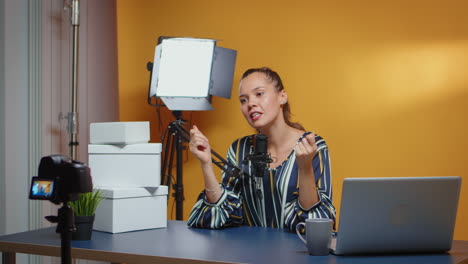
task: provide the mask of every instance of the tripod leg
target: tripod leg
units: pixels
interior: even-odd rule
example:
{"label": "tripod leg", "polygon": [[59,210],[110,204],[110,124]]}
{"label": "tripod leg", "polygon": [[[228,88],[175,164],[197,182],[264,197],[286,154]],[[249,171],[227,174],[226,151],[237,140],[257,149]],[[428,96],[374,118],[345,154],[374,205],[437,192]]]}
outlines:
{"label": "tripod leg", "polygon": [[64,202],[62,207],[58,211],[58,223],[57,230],[61,235],[61,264],[71,264],[71,243],[72,233],[75,227],[74,222],[74,213],[72,208],[65,202]]}
{"label": "tripod leg", "polygon": [[183,192],[183,141],[181,137],[177,134],[176,136],[176,140],[177,144],[176,143],[177,165],[177,169],[176,173],[177,175],[176,192],[175,196],[176,200],[176,220],[183,220],[183,199],[184,201]]}
{"label": "tripod leg", "polygon": [[2,252],[2,263],[5,264],[15,264],[16,262],[16,256],[15,252]]}
{"label": "tripod leg", "polygon": [[64,264],[71,264],[71,232],[61,233],[61,263]]}
{"label": "tripod leg", "polygon": [[166,160],[165,167],[166,167],[165,172],[166,178],[165,185],[169,187],[170,189],[172,182],[172,171],[174,156],[175,137],[171,134],[172,136],[169,137],[167,141],[168,148],[165,155],[168,156],[165,160]]}

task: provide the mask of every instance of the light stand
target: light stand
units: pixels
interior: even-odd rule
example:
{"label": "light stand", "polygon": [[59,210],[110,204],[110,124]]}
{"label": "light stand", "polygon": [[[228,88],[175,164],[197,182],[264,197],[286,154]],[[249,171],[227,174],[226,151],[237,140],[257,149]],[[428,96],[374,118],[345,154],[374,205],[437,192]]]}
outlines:
{"label": "light stand", "polygon": [[[187,139],[186,135],[182,135],[177,129],[176,124],[183,123],[182,115],[182,111],[174,111],[173,113],[177,119],[171,123],[168,127],[170,132],[170,135],[174,135],[173,144],[175,144],[176,154],[176,182],[173,187],[175,191],[174,195],[176,203],[176,220],[183,220],[183,203],[184,199],[183,184],[183,151],[185,148],[183,145],[184,142],[188,142],[189,138]],[[172,161],[169,163],[172,164]]]}
{"label": "light stand", "polygon": [[70,155],[72,159],[77,160],[77,148],[79,144],[77,139],[78,129],[78,115],[77,110],[78,106],[77,93],[77,82],[78,60],[79,17],[79,0],[72,0],[69,6],[71,12],[70,16],[72,27],[72,70],[71,93],[71,110],[64,119],[67,119],[68,123],[67,127],[67,131],[70,135],[70,140],[69,144],[70,150]]}
{"label": "light stand", "polygon": [[172,172],[174,161],[174,149],[176,154],[176,181],[174,185],[172,185],[174,192],[173,197],[175,198],[176,208],[176,220],[183,220],[183,203],[184,199],[183,178],[183,151],[186,149],[184,145],[185,142],[189,142],[190,136],[188,132],[180,125],[184,123],[181,111],[173,111],[173,115],[177,118],[167,126],[169,132],[164,143],[164,151],[161,169],[162,183],[168,186],[171,186]]}
{"label": "light stand", "polygon": [[[72,0],[69,7],[71,12],[70,17],[72,28],[72,71],[71,94],[72,97],[71,102],[71,112],[69,112],[66,118],[68,122],[67,130],[70,135],[70,140],[69,144],[70,148],[70,155],[73,160],[77,160],[77,148],[79,144],[77,140],[78,127],[77,120],[78,119],[77,114],[78,103],[77,96],[77,81],[78,57],[79,23],[79,0]],[[58,209],[58,216],[47,216],[44,218],[53,223],[57,223],[56,233],[60,233],[61,239],[61,264],[72,264],[71,251],[71,242],[72,234],[75,230],[74,215],[73,209],[68,205],[68,201],[63,201],[62,207]]]}

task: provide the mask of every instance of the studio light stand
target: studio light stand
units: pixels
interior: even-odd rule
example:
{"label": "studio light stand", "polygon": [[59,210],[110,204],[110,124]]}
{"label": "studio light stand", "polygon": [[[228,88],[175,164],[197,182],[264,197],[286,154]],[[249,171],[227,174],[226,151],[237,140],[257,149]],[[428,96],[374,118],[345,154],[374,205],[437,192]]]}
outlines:
{"label": "studio light stand", "polygon": [[178,124],[183,124],[182,113],[181,111],[173,111],[173,113],[176,118],[176,120],[172,122],[168,125],[168,129],[169,133],[167,137],[166,144],[173,147],[166,148],[166,152],[169,148],[171,151],[169,158],[164,160],[161,168],[164,173],[161,175],[170,175],[164,180],[169,181],[167,184],[169,187],[171,184],[172,173],[174,154],[173,150],[175,149],[176,155],[176,182],[173,186],[175,192],[174,196],[176,204],[176,220],[183,220],[183,203],[184,199],[183,182],[183,152],[185,148],[184,143],[190,141],[190,136],[179,132]]}
{"label": "studio light stand", "polygon": [[161,108],[162,104],[153,104],[151,100],[153,97],[161,99],[165,106],[172,112],[176,119],[168,125],[168,132],[164,147],[161,170],[162,184],[171,186],[174,151],[176,155],[176,182],[173,186],[176,205],[176,220],[183,220],[183,203],[184,199],[183,180],[183,153],[185,149],[184,142],[190,141],[190,134],[183,126],[182,111],[200,111],[213,110],[211,103],[212,96],[218,96],[230,99],[237,51],[216,46],[216,40],[208,39],[186,38],[160,37],[155,50],[154,63],[148,63],[147,68],[150,72],[150,82],[148,94],[148,104]]}
{"label": "studio light stand", "polygon": [[78,139],[78,115],[77,111],[78,107],[78,94],[77,89],[78,71],[79,31],[79,0],[71,0],[71,4],[67,7],[70,8],[70,17],[72,28],[72,69],[71,92],[71,110],[64,119],[67,119],[67,130],[70,135],[70,140],[69,144],[70,150],[70,155],[72,159],[77,160],[77,148],[79,144]]}
{"label": "studio light stand", "polygon": [[[70,135],[70,140],[69,144],[70,150],[70,155],[73,160],[77,160],[77,148],[79,144],[77,139],[78,127],[78,119],[77,114],[78,102],[77,98],[78,62],[79,25],[79,0],[71,0],[71,3],[67,6],[70,10],[70,19],[72,27],[72,69],[71,92],[71,112],[69,112],[65,118],[68,121],[67,130]],[[62,207],[58,209],[58,216],[46,216],[45,218],[52,223],[57,223],[56,233],[60,233],[61,241],[61,264],[72,264],[71,249],[72,234],[75,230],[74,215],[74,211],[68,204],[68,200],[62,202]]]}

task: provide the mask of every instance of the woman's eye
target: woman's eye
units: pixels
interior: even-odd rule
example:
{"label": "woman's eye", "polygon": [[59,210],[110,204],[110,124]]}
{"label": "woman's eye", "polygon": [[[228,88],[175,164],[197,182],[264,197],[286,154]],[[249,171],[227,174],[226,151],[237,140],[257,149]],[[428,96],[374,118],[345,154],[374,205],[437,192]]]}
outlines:
{"label": "woman's eye", "polygon": [[246,102],[248,100],[244,99],[240,99],[240,103],[242,104]]}
{"label": "woman's eye", "polygon": [[264,93],[265,92],[257,92],[257,96],[262,96]]}

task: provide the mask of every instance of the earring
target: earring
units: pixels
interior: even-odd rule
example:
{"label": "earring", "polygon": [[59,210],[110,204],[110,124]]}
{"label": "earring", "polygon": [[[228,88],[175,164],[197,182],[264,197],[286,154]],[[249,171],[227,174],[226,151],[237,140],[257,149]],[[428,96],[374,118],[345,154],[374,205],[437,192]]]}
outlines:
{"label": "earring", "polygon": [[284,104],[282,105],[286,104],[286,101],[282,101],[281,104]]}

